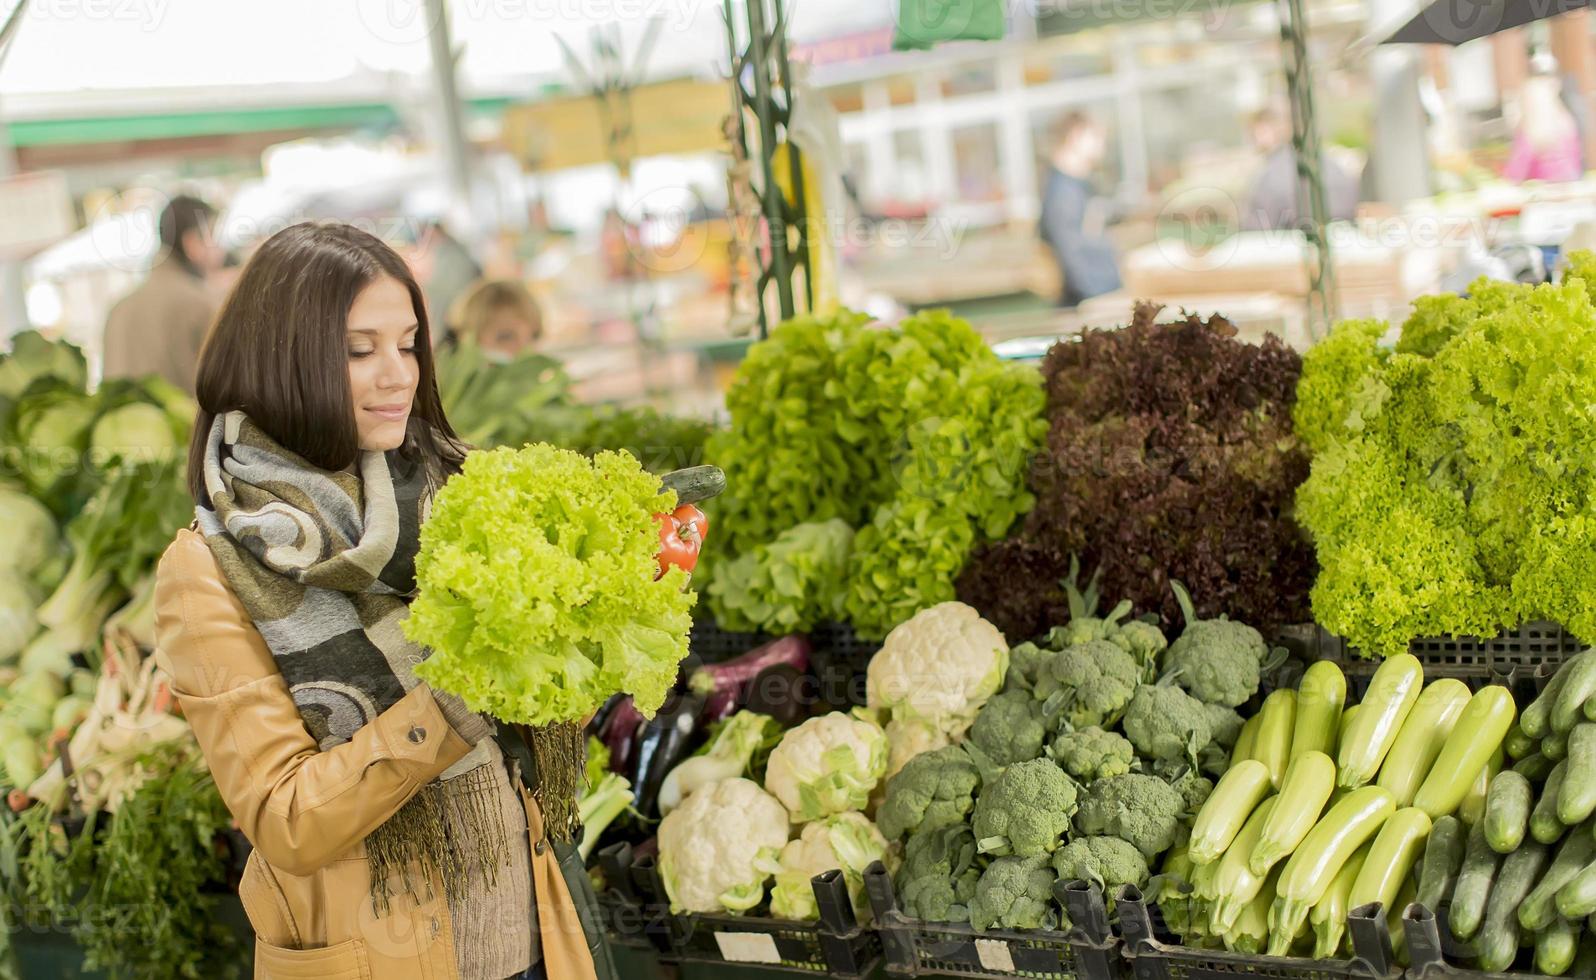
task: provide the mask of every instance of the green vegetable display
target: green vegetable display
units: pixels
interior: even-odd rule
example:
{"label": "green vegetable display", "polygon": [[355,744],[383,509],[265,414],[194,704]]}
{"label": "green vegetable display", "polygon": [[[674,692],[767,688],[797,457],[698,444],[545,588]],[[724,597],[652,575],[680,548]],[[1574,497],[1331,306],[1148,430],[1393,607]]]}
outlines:
{"label": "green vegetable display", "polygon": [[1136,846],[1145,857],[1152,859],[1170,848],[1175,842],[1186,806],[1183,797],[1165,781],[1157,776],[1134,773],[1128,773],[1100,780],[1090,785],[1082,795],[1074,820],[1076,831],[1088,835],[1114,835]]}
{"label": "green vegetable display", "polygon": [[1011,765],[992,783],[981,790],[973,812],[972,827],[982,853],[1030,857],[1049,854],[1060,845],[1062,836],[1070,829],[1070,820],[1077,807],[1079,792],[1075,784],[1051,760],[1035,759]]}
{"label": "green vegetable display", "polygon": [[1009,929],[1029,930],[1054,928],[1058,920],[1057,907],[1052,899],[1052,890],[1057,877],[1045,856],[1026,857],[1009,856],[995,859],[981,875],[969,908],[971,925],[979,931],[994,927]]}

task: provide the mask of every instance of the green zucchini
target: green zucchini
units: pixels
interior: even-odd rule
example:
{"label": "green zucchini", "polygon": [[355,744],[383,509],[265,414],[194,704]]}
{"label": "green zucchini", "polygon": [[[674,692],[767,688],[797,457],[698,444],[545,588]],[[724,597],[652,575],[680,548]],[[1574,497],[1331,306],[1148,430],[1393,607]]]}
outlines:
{"label": "green zucchini", "polygon": [[1434,819],[1455,811],[1479,776],[1480,771],[1499,748],[1515,717],[1516,709],[1510,692],[1504,686],[1492,685],[1477,691],[1469,700],[1455,723],[1454,736],[1446,742],[1413,799],[1413,805],[1425,810]]}
{"label": "green zucchini", "polygon": [[1571,660],[1561,673],[1567,676],[1551,707],[1548,717],[1551,732],[1566,733],[1571,730],[1577,719],[1582,718],[1585,701],[1596,694],[1596,657],[1589,656],[1587,651]]}
{"label": "green zucchini", "polygon": [[1391,791],[1399,808],[1409,806],[1440,754],[1470,699],[1469,688],[1460,681],[1448,678],[1433,682],[1422,690],[1381,765],[1377,784]]}
{"label": "green zucchini", "polygon": [[1561,844],[1545,873],[1519,906],[1517,914],[1519,923],[1523,928],[1534,931],[1543,928],[1560,915],[1555,903],[1560,890],[1596,858],[1596,840],[1586,827],[1579,832],[1568,835]]}
{"label": "green zucchini", "polygon": [[1337,956],[1344,937],[1347,915],[1351,908],[1348,900],[1354,884],[1373,843],[1366,843],[1347,860],[1321,898],[1310,908],[1309,921],[1315,935],[1314,959],[1325,959]]}
{"label": "green zucchini", "polygon": [[1189,850],[1193,864],[1206,864],[1222,857],[1258,805],[1271,791],[1269,770],[1263,762],[1247,758],[1231,768],[1224,774],[1199,811],[1192,827]]}
{"label": "green zucchini", "polygon": [[670,471],[660,477],[663,488],[676,491],[678,504],[694,504],[717,496],[726,489],[726,475],[720,467],[712,465],[701,465]]}
{"label": "green zucchini", "polygon": [[1482,826],[1478,824],[1470,830],[1464,857],[1452,895],[1449,916],[1450,930],[1458,940],[1469,940],[1478,932],[1483,920],[1487,900],[1503,859],[1486,842]]}
{"label": "green zucchini", "polygon": [[1483,816],[1488,788],[1489,784],[1500,771],[1505,760],[1505,754],[1499,746],[1492,754],[1485,767],[1481,769],[1473,781],[1456,811],[1461,820],[1467,825],[1472,826],[1480,822]]}
{"label": "green zucchini", "polygon": [[1521,725],[1515,724],[1509,731],[1507,736],[1504,740],[1504,748],[1508,756],[1512,758],[1515,762],[1528,756],[1537,751],[1536,741],[1523,732]]}
{"label": "green zucchini", "polygon": [[1315,751],[1296,757],[1288,767],[1277,804],[1263,828],[1261,836],[1251,853],[1249,867],[1255,875],[1263,875],[1277,862],[1292,854],[1320,817],[1335,787],[1335,766],[1327,754]]}
{"label": "green zucchini", "polygon": [[1415,656],[1403,653],[1387,658],[1374,673],[1368,691],[1338,748],[1338,785],[1349,788],[1359,787],[1373,780],[1407,716],[1419,697],[1423,679],[1422,668]]}
{"label": "green zucchini", "polygon": [[1346,699],[1346,679],[1341,669],[1331,661],[1317,661],[1307,668],[1297,690],[1296,714],[1291,743],[1290,755],[1293,760],[1309,752],[1321,752],[1333,758],[1341,719]]}
{"label": "green zucchini", "polygon": [[1249,858],[1272,810],[1276,807],[1279,797],[1274,795],[1260,803],[1237,834],[1234,841],[1217,863],[1218,869],[1215,875],[1212,890],[1215,897],[1211,915],[1211,928],[1216,934],[1225,935],[1236,926],[1238,918],[1258,895],[1268,875],[1254,875],[1249,868]]}
{"label": "green zucchini", "polygon": [[1541,739],[1551,731],[1549,715],[1574,666],[1586,658],[1585,654],[1581,653],[1565,663],[1552,678],[1542,692],[1523,712],[1520,719],[1520,727],[1526,735],[1533,739]]}
{"label": "green zucchini", "polygon": [[1259,712],[1261,721],[1251,755],[1268,768],[1271,786],[1278,792],[1282,784],[1286,768],[1291,758],[1291,742],[1296,718],[1296,692],[1288,689],[1276,690],[1265,698]]}
{"label": "green zucchini", "polygon": [[1533,783],[1537,784],[1545,781],[1555,765],[1555,761],[1548,759],[1538,751],[1517,761],[1511,770],[1518,773]]}
{"label": "green zucchini", "polygon": [[1271,938],[1270,955],[1284,955],[1306,919],[1308,911],[1322,896],[1346,861],[1358,847],[1372,838],[1395,810],[1394,802],[1389,792],[1377,786],[1364,786],[1350,793],[1326,813],[1308,834],[1285,864],[1277,886],[1278,897],[1282,900],[1277,929]]}
{"label": "green zucchini", "polygon": [[1535,965],[1538,972],[1545,975],[1560,976],[1568,972],[1573,964],[1578,946],[1580,928],[1566,920],[1557,919],[1537,935],[1535,942]]}
{"label": "green zucchini", "polygon": [[1252,752],[1256,742],[1257,731],[1261,721],[1261,715],[1254,715],[1245,721],[1231,754],[1229,766],[1234,767],[1242,761],[1252,758]]}
{"label": "green zucchini", "polygon": [[1558,914],[1566,918],[1580,918],[1596,913],[1596,861],[1592,861],[1579,870],[1557,891],[1556,904]]}
{"label": "green zucchini", "polygon": [[1420,867],[1416,900],[1433,911],[1439,908],[1441,903],[1453,890],[1464,855],[1465,834],[1462,824],[1455,816],[1445,816],[1434,822]]}
{"label": "green zucchini", "polygon": [[1537,842],[1526,842],[1518,850],[1504,858],[1488,899],[1484,923],[1474,941],[1480,968],[1490,972],[1499,972],[1507,969],[1516,957],[1520,943],[1519,924],[1516,912],[1519,906],[1534,887],[1547,861],[1549,848]]}
{"label": "green zucchini", "polygon": [[1587,720],[1596,720],[1596,695],[1586,700],[1583,710],[1583,714]]}
{"label": "green zucchini", "polygon": [[1533,799],[1533,791],[1528,779],[1516,771],[1509,770],[1499,773],[1489,786],[1483,821],[1485,836],[1491,847],[1499,853],[1506,854],[1516,849],[1522,841],[1527,830]]}
{"label": "green zucchini", "polygon": [[1356,716],[1359,705],[1353,704],[1347,706],[1342,713],[1338,727],[1337,736],[1337,757],[1339,754],[1340,745],[1344,743],[1348,730]]}
{"label": "green zucchini", "polygon": [[1374,839],[1371,849],[1350,894],[1349,905],[1354,908],[1377,901],[1388,910],[1392,908],[1403,883],[1407,880],[1431,831],[1432,822],[1428,814],[1418,807],[1405,807],[1394,812],[1385,822]]}
{"label": "green zucchini", "polygon": [[1557,798],[1557,815],[1562,822],[1571,825],[1582,822],[1596,812],[1596,722],[1581,721],[1569,732],[1567,766],[1565,778]]}
{"label": "green zucchini", "polygon": [[1532,810],[1529,826],[1530,835],[1537,841],[1544,844],[1553,843],[1561,837],[1566,827],[1557,817],[1557,801],[1566,772],[1566,761],[1556,764],[1542,787],[1540,796]]}

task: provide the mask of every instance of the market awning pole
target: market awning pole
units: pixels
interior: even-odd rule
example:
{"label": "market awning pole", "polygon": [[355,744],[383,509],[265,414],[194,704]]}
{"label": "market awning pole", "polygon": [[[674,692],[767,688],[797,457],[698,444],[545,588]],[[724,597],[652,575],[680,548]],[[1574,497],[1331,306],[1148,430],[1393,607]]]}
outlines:
{"label": "market awning pole", "polygon": [[480,237],[471,199],[470,161],[464,130],[448,16],[447,0],[426,0],[428,20],[431,27],[428,33],[436,95],[439,101],[440,140],[445,157],[446,172],[454,206],[470,218],[470,227],[450,230],[474,242]]}
{"label": "market awning pole", "polygon": [[746,0],[749,30],[749,59],[754,86],[753,105],[760,127],[759,153],[765,218],[769,227],[771,262],[769,273],[775,283],[781,318],[786,321],[796,315],[792,285],[792,264],[788,246],[788,224],[781,190],[776,182],[772,160],[778,141],[776,112],[773,104],[769,46],[772,40],[766,29],[764,0]]}
{"label": "market awning pole", "polygon": [[1299,224],[1306,240],[1305,258],[1309,278],[1308,309],[1308,328],[1311,340],[1319,340],[1337,317],[1332,257],[1327,238],[1329,215],[1323,171],[1323,152],[1315,111],[1310,57],[1307,46],[1309,28],[1304,0],[1277,0],[1286,77],[1292,113],[1294,151],[1298,169],[1298,206]]}
{"label": "market awning pole", "polygon": [[[0,337],[8,338],[27,329],[29,325],[24,292],[25,288],[22,262],[13,260],[0,262]],[[0,95],[0,179],[14,176],[19,169],[14,148],[5,119],[3,97]],[[0,67],[19,33],[22,17],[29,0],[21,0],[0,27]]]}

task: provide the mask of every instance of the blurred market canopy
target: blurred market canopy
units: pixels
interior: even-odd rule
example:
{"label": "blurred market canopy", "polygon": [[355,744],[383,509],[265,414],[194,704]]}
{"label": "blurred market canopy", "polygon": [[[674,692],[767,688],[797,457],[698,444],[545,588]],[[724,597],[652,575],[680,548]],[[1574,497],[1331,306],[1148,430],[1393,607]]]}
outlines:
{"label": "blurred market canopy", "polygon": [[1401,27],[1384,40],[1389,44],[1446,44],[1455,46],[1543,19],[1590,6],[1590,0],[1433,0]]}

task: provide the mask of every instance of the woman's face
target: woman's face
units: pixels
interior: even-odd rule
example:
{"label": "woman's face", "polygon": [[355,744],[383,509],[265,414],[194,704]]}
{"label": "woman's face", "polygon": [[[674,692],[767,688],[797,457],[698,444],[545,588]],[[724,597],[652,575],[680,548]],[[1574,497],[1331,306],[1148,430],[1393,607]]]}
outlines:
{"label": "woman's face", "polygon": [[484,352],[495,355],[507,360],[534,346],[537,341],[537,327],[512,308],[502,308],[494,311],[478,331],[477,343]]}
{"label": "woman's face", "polygon": [[347,323],[347,344],[349,379],[359,444],[361,450],[386,451],[402,446],[420,372],[416,352],[418,323],[408,290],[397,280],[386,276],[373,281],[358,294],[350,310]]}

